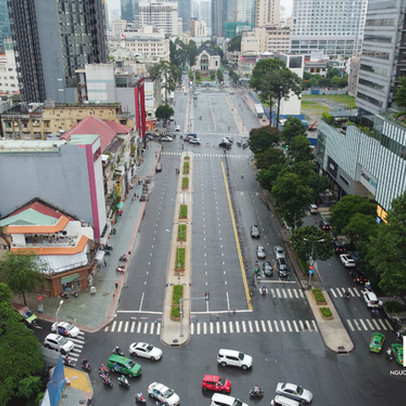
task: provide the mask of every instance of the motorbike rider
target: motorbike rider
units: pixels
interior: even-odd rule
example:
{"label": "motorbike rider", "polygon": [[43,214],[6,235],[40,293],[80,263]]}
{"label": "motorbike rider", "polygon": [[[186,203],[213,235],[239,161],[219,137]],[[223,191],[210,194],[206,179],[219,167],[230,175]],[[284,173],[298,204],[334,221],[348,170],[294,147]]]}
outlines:
{"label": "motorbike rider", "polygon": [[88,362],[90,362],[85,358],[83,358],[81,363],[82,363],[83,366],[88,366]]}
{"label": "motorbike rider", "polygon": [[141,401],[143,400],[143,396],[142,392],[140,392],[136,394],[136,401]]}
{"label": "motorbike rider", "polygon": [[118,379],[118,381],[122,383],[123,384],[127,384],[128,382],[125,376],[123,375],[121,375]]}
{"label": "motorbike rider", "polygon": [[347,299],[350,297],[350,293],[348,289],[349,288],[346,289],[344,294]]}
{"label": "motorbike rider", "polygon": [[392,357],[392,352],[390,347],[388,347],[385,355],[387,357],[385,358],[391,359]]}
{"label": "motorbike rider", "polygon": [[253,393],[257,395],[259,395],[261,391],[260,387],[257,385],[255,385]]}

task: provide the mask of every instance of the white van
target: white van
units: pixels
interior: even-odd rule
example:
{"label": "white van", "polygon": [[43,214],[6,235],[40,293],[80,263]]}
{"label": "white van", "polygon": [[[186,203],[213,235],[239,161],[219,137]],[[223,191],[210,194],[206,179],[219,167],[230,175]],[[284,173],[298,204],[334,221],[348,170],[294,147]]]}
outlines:
{"label": "white van", "polygon": [[281,395],[276,395],[271,401],[271,406],[300,406],[303,404],[297,401],[286,397]]}
{"label": "white van", "polygon": [[248,405],[237,398],[235,398],[231,396],[218,393],[217,393],[212,396],[210,403],[210,406],[248,406]]}

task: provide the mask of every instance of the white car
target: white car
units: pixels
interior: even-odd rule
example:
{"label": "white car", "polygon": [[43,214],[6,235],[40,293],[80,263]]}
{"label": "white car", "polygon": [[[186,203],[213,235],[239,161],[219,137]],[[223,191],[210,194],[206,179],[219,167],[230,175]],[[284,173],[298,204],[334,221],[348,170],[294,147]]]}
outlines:
{"label": "white car", "polygon": [[295,384],[289,383],[278,383],[276,389],[276,393],[305,403],[311,403],[313,398],[313,394],[308,390],[302,387]]}
{"label": "white car", "polygon": [[54,349],[58,351],[63,355],[67,354],[72,351],[74,347],[74,343],[70,340],[69,340],[62,336],[53,333],[49,333],[46,337],[44,341],[44,346],[47,348]]}
{"label": "white car", "polygon": [[154,361],[155,360],[160,360],[162,356],[162,350],[150,344],[143,342],[135,342],[130,345],[129,349],[129,353],[136,356],[150,359]]}
{"label": "white car", "polygon": [[175,129],[176,132],[180,132],[181,128],[180,125],[177,125]]}
{"label": "white car", "polygon": [[310,204],[309,209],[310,214],[318,214],[318,206],[315,204]]}
{"label": "white car", "polygon": [[200,145],[201,143],[201,139],[199,138],[190,138],[189,143],[190,144],[196,144]]}
{"label": "white car", "polygon": [[161,402],[163,402],[169,406],[175,406],[179,405],[180,401],[179,397],[173,390],[162,384],[157,382],[152,382],[148,387],[148,394],[152,397],[156,399]]}
{"label": "white car", "polygon": [[274,246],[274,252],[276,259],[285,258],[285,254],[284,249],[280,246]]}
{"label": "white car", "polygon": [[161,141],[170,142],[174,141],[173,140],[173,138],[169,136],[163,136],[161,139]]}
{"label": "white car", "polygon": [[340,257],[340,260],[345,267],[354,267],[356,266],[356,262],[355,261],[350,255],[346,254],[342,254],[338,257]]}
{"label": "white car", "polygon": [[374,292],[367,290],[363,292],[363,299],[366,304],[368,308],[378,308],[382,307],[383,303],[383,302],[379,300]]}
{"label": "white car", "polygon": [[210,402],[210,406],[248,406],[248,405],[237,398],[228,395],[217,393],[215,393],[212,397]]}
{"label": "white car", "polygon": [[235,350],[225,349],[220,349],[217,356],[217,363],[224,367],[227,366],[234,366],[239,367],[245,370],[252,366],[253,360],[251,356]]}
{"label": "white car", "polygon": [[264,259],[266,258],[266,254],[265,249],[263,246],[257,246],[256,249],[256,254],[258,259]]}
{"label": "white car", "polygon": [[80,334],[80,329],[77,327],[69,323],[65,322],[61,321],[63,322],[57,322],[51,325],[51,331],[58,334],[59,335],[75,338]]}

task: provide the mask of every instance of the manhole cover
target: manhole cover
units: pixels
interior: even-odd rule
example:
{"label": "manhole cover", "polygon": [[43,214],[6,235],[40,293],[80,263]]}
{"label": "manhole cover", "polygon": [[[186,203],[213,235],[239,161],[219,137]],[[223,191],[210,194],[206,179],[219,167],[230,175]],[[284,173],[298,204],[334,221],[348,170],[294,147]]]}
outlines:
{"label": "manhole cover", "polygon": [[173,343],[177,344],[175,343],[178,343],[178,339],[174,339],[173,342]]}

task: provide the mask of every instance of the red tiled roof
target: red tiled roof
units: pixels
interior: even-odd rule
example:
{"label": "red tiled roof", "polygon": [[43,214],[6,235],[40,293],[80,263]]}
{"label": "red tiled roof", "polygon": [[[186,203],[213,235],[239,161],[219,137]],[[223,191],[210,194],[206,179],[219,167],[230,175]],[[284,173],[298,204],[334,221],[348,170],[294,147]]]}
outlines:
{"label": "red tiled roof", "polygon": [[[118,132],[108,123],[112,122],[104,121],[93,116],[89,116],[82,120],[69,130],[59,138],[62,139],[70,140],[72,135],[79,134],[95,134],[100,136],[101,148],[103,152],[115,137]],[[129,128],[129,127],[124,126],[117,124],[122,127]]]}
{"label": "red tiled roof", "polygon": [[53,217],[58,219],[62,217],[63,216],[65,216],[69,218],[69,220],[74,220],[74,219],[68,216],[64,215],[56,210],[40,202],[36,201],[33,202],[33,203],[26,205],[12,213],[11,215],[15,215],[29,209],[32,209],[36,211],[45,215]]}
{"label": "red tiled roof", "polygon": [[116,133],[117,134],[126,134],[130,132],[131,132],[131,128],[125,125],[118,123],[114,121],[105,121]]}

